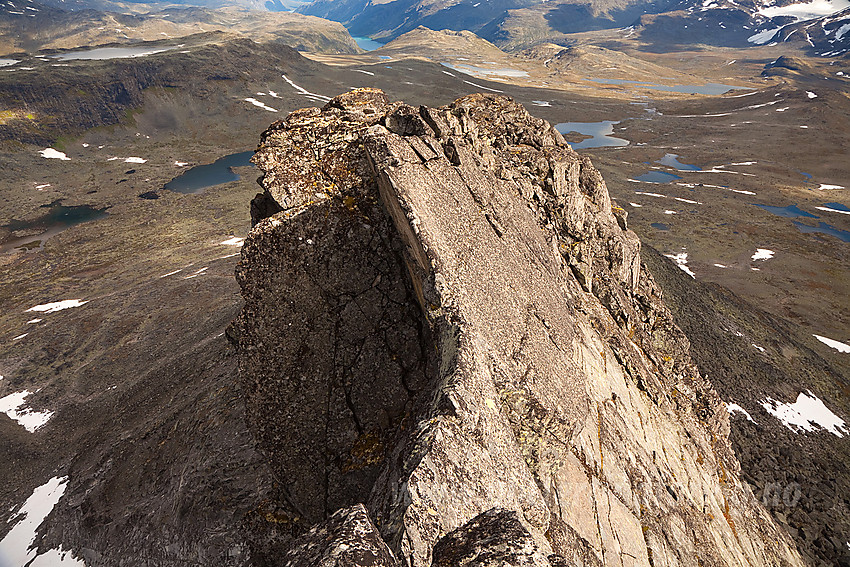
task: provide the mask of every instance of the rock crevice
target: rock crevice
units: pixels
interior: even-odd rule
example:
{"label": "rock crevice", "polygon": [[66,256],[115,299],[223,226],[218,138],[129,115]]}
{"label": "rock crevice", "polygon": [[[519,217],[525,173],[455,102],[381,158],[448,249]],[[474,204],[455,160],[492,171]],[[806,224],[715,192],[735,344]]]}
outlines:
{"label": "rock crevice", "polygon": [[317,533],[365,510],[396,561],[404,565],[801,565],[797,552],[741,482],[728,439],[728,412],[689,358],[687,342],[662,303],[660,290],[640,260],[640,242],[627,227],[627,213],[612,203],[602,177],[587,158],[575,153],[556,130],[506,97],[474,94],[437,109],[392,103],[379,91],[360,89],[335,98],[322,109],[299,110],[266,130],[255,160],[264,173],[252,210],[256,224],[247,241],[237,273],[246,302],[236,330],[249,425],[286,495],[281,504],[302,533],[290,549],[301,549]]}

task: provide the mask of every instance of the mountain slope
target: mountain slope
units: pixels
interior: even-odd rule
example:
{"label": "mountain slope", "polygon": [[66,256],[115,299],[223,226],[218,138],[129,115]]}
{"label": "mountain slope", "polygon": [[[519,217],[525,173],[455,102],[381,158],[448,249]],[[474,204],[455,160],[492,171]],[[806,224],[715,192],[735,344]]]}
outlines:
{"label": "mountain slope", "polygon": [[[784,425],[770,409],[772,405],[768,400],[781,400],[790,404],[802,393],[809,393],[843,415],[850,415],[846,394],[850,388],[848,363],[841,356],[823,357],[816,353],[824,350],[814,338],[801,333],[791,325],[759,310],[719,285],[695,281],[654,249],[644,246],[641,256],[665,292],[665,300],[690,341],[690,352],[702,372],[708,376],[726,403],[731,415],[731,440],[742,466],[743,476],[780,525],[791,534],[813,564],[847,565],[850,561],[850,552],[845,542],[850,541],[850,504],[845,497],[850,491],[850,483],[845,466],[850,458],[850,445],[845,430],[829,431],[819,426],[807,428]],[[766,354],[753,347],[753,342],[767,349]]]}
{"label": "mountain slope", "polygon": [[655,45],[659,49],[668,49],[678,45],[691,45],[697,43],[725,46],[741,46],[762,45],[780,42],[794,42],[807,49],[815,56],[834,56],[846,53],[850,46],[850,4],[845,0],[824,0],[817,2],[778,2],[774,0],[753,0],[738,2],[734,0],[686,0],[678,5],[676,10],[654,16],[644,16],[636,26],[636,30],[642,40]]}
{"label": "mountain slope", "polygon": [[33,0],[18,0],[24,11],[11,9],[7,4],[0,5],[0,54],[11,54],[21,51],[32,53],[41,49],[65,49],[114,43],[130,43],[178,38],[200,33],[220,31],[241,35],[258,42],[276,41],[300,50],[333,53],[356,53],[358,48],[343,27],[338,23],[293,13],[259,11],[240,8],[226,8],[215,10],[199,7],[174,7],[142,14],[127,14],[116,12],[89,10],[70,11],[57,9]]}
{"label": "mountain slope", "polygon": [[389,2],[373,2],[366,0],[317,0],[297,10],[301,13],[317,16],[344,23],[353,35],[371,37],[375,39],[389,40],[421,26],[436,30],[446,29],[476,31],[508,10],[536,4],[543,0],[396,0]]}

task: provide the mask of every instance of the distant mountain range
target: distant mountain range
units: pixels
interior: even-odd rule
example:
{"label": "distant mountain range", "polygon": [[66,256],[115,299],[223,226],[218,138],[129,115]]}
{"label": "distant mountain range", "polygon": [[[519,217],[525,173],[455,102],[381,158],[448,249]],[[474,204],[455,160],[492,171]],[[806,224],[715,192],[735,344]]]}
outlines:
{"label": "distant mountain range", "polygon": [[740,47],[788,41],[802,43],[818,55],[841,55],[850,50],[850,0],[815,0],[809,3],[778,0],[462,0],[315,0],[299,8],[299,12],[341,22],[356,36],[366,36],[380,40],[391,40],[421,25],[432,29],[469,30],[501,47],[512,51],[529,47],[545,41],[567,40],[569,34],[602,29],[624,29],[653,48],[666,49],[672,46],[702,44]]}
{"label": "distant mountain range", "polygon": [[[42,0],[41,4],[66,11],[93,10],[109,11],[121,13],[143,13],[181,6],[195,6],[212,8],[237,7],[257,10],[280,11],[291,11],[306,3],[305,0],[153,0],[139,1],[131,0],[127,1],[115,0]],[[0,3],[0,17],[10,12],[13,16],[18,12],[25,16],[34,13],[26,7],[32,3],[27,0],[6,0]]]}
{"label": "distant mountain range", "polygon": [[773,0],[684,0],[673,10],[657,14],[647,14],[634,24],[634,30],[642,40],[667,48],[672,44],[689,45],[697,43],[728,46],[764,45],[783,42],[797,42],[819,56],[835,56],[845,54],[850,48],[850,3],[846,0],[816,0],[812,2],[784,2]]}
{"label": "distant mountain range", "polygon": [[[181,7],[230,8],[277,12],[290,10],[342,23],[353,36],[365,36],[381,41],[389,41],[420,26],[436,30],[470,31],[508,51],[516,51],[547,42],[570,45],[570,34],[607,29],[623,29],[624,36],[640,41],[650,50],[664,50],[698,44],[738,47],[784,42],[795,43],[817,56],[838,56],[850,52],[850,0],[815,0],[808,2],[780,0],[315,0],[309,3],[299,0],[150,0],[146,3],[108,0],[6,0],[0,3],[0,28],[21,27],[20,20],[42,19],[52,10],[79,12],[87,10],[144,15],[158,14],[162,17]],[[214,25],[221,23],[207,13],[188,18]],[[174,21],[174,14],[163,17]],[[106,29],[115,28],[106,22]]]}
{"label": "distant mountain range", "polygon": [[359,49],[340,23],[289,12],[271,12],[235,7],[217,9],[195,6],[169,6],[149,4],[143,5],[149,12],[127,14],[121,5],[113,4],[111,10],[95,9],[64,9],[33,0],[8,0],[0,4],[0,55],[22,52],[32,53],[41,49],[71,49],[79,46],[161,40],[166,40],[211,32],[224,32],[241,35],[259,42],[275,41],[303,51],[319,51],[333,53],[355,53]]}

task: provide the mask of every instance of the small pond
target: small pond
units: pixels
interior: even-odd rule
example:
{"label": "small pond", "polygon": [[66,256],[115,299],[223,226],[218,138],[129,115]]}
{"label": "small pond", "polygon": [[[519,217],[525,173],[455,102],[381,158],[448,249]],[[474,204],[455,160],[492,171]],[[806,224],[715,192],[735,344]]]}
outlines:
{"label": "small pond", "polygon": [[666,231],[669,230],[669,226],[663,223],[657,222],[655,223],[651,223],[651,227],[662,231]]}
{"label": "small pond", "polygon": [[719,95],[734,90],[749,90],[749,87],[742,87],[710,82],[703,85],[662,85],[646,82],[617,79],[602,79],[592,78],[591,81],[603,84],[626,85],[631,85],[642,86],[654,90],[687,94]]}
{"label": "small pond", "polygon": [[367,37],[356,37],[352,36],[358,46],[362,49],[368,51],[372,51],[381,47],[386,44],[371,39]]}
{"label": "small pond", "polygon": [[201,165],[193,167],[164,185],[165,189],[185,194],[198,193],[209,187],[221,184],[239,180],[240,176],[234,172],[232,168],[237,167],[253,166],[250,160],[255,151],[246,151],[225,156],[217,160],[211,164]]}
{"label": "small pond", "polygon": [[818,218],[817,216],[799,209],[796,205],[791,205],[784,207],[773,206],[761,204],[754,204],[754,205],[775,215],[786,218],[808,217],[809,218]]}
{"label": "small pond", "polygon": [[492,68],[476,66],[468,64],[454,64],[443,62],[442,65],[456,71],[466,74],[486,78],[490,76],[516,77],[528,77],[528,72],[510,68]]}
{"label": "small pond", "polygon": [[678,159],[680,156],[676,154],[668,153],[663,157],[655,162],[682,171],[701,171],[702,168],[695,165],[682,163]]}
{"label": "small pond", "polygon": [[619,124],[619,121],[606,121],[586,123],[572,122],[559,123],[554,126],[561,134],[565,135],[571,132],[575,132],[590,137],[577,143],[569,143],[573,149],[582,149],[602,147],[621,147],[629,145],[630,141],[612,136],[614,125]]}
{"label": "small pond", "polygon": [[633,178],[637,181],[662,184],[665,183],[669,183],[682,177],[662,171],[651,171],[640,176]]}
{"label": "small pond", "polygon": [[816,227],[808,225],[798,221],[792,221],[799,231],[806,234],[813,233],[820,233],[833,236],[844,242],[850,242],[850,231],[840,230],[833,226],[820,221]]}
{"label": "small pond", "polygon": [[172,47],[153,48],[151,47],[105,47],[88,50],[75,51],[49,56],[61,61],[74,60],[106,60],[120,58],[136,58],[163,52],[173,49]]}
{"label": "small pond", "polygon": [[[45,241],[72,226],[86,222],[96,220],[107,216],[106,208],[98,209],[88,206],[62,206],[60,200],[41,207],[48,209],[48,212],[31,221],[21,221],[13,220],[2,228],[12,233],[12,237],[0,245],[0,253],[6,253],[18,250],[30,251],[42,248]],[[24,234],[16,237],[15,233]]]}

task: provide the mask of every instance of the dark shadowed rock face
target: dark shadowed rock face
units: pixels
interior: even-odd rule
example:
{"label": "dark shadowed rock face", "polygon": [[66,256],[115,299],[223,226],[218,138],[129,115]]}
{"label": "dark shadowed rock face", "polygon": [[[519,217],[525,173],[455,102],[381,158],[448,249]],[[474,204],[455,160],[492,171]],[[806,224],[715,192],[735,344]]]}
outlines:
{"label": "dark shadowed rock face", "polygon": [[265,131],[255,161],[263,171],[263,192],[252,204],[256,224],[246,243],[237,273],[246,305],[234,328],[250,426],[284,493],[278,515],[298,532],[362,501],[383,539],[403,565],[530,565],[801,564],[798,554],[739,479],[739,466],[728,443],[729,419],[722,402],[688,357],[688,343],[661,302],[660,291],[640,260],[640,242],[627,227],[626,212],[612,204],[603,180],[589,161],[572,151],[558,132],[506,97],[473,94],[438,110],[389,102],[380,91],[360,90],[339,96],[322,109],[299,110]]}
{"label": "dark shadowed rock face", "polygon": [[433,550],[433,560],[432,567],[498,567],[503,565],[537,567],[549,567],[550,563],[540,551],[530,533],[524,528],[516,512],[498,508],[494,508],[477,516],[464,525],[454,530],[438,541]]}
{"label": "dark shadowed rock face", "polygon": [[285,567],[395,567],[397,563],[393,554],[386,545],[370,519],[367,511],[361,503],[352,507],[338,510],[329,518],[293,541],[289,549],[276,563]]}

